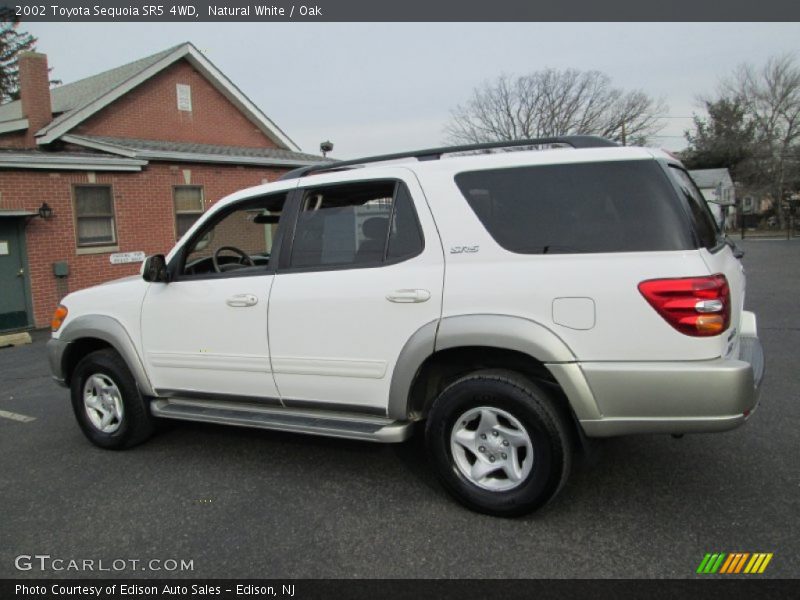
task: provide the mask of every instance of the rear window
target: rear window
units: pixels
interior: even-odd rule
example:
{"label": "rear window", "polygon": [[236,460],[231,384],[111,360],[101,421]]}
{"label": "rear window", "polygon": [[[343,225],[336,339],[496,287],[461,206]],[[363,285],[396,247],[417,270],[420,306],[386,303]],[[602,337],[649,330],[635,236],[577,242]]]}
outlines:
{"label": "rear window", "polygon": [[638,160],[522,167],[459,173],[454,180],[474,212],[497,243],[507,250],[518,253],[536,254],[619,252],[684,250],[694,247],[679,197],[656,161]]}

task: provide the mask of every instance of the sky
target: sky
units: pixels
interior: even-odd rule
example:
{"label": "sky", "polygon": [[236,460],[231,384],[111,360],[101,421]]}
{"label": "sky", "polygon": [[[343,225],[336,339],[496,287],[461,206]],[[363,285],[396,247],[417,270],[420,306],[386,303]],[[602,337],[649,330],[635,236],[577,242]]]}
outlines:
{"label": "sky", "polygon": [[800,23],[295,23],[25,23],[24,28],[38,38],[37,50],[48,54],[53,78],[68,83],[190,40],[306,152],[317,153],[322,140],[334,142],[333,156],[342,159],[442,145],[445,140],[443,130],[453,108],[467,100],[475,87],[502,74],[521,75],[545,68],[599,70],[608,74],[617,87],[642,90],[669,106],[664,128],[653,144],[676,151],[686,145],[683,132],[692,125],[691,114],[701,112],[698,96],[713,94],[718,82],[742,63],[763,64],[768,57],[789,52],[800,58]]}

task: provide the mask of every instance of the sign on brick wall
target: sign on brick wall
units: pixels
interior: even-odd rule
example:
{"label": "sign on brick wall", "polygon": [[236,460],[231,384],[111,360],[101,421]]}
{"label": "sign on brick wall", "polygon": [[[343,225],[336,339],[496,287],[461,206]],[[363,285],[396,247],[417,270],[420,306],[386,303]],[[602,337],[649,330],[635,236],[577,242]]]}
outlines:
{"label": "sign on brick wall", "polygon": [[137,251],[133,252],[115,253],[110,255],[110,260],[111,264],[122,264],[140,262],[145,261],[145,253],[142,251]]}

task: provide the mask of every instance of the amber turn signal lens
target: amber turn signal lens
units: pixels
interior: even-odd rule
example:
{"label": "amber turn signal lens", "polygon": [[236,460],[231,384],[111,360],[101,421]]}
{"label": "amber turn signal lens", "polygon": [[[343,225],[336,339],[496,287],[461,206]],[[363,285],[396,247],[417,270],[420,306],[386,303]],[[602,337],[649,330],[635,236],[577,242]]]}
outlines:
{"label": "amber turn signal lens", "polygon": [[704,335],[715,335],[724,331],[725,326],[723,317],[719,315],[704,315],[702,316],[698,316],[695,320],[695,325],[698,331]]}
{"label": "amber turn signal lens", "polygon": [[55,311],[53,317],[51,321],[51,329],[54,333],[60,328],[63,322],[66,318],[68,313],[68,309],[63,305],[59,305]]}

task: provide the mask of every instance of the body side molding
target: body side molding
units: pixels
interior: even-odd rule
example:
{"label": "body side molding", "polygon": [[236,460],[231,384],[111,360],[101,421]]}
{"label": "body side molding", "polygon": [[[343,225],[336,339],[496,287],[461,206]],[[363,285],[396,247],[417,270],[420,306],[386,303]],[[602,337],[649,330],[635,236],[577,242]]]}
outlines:
{"label": "body side molding", "polygon": [[378,407],[364,406],[352,404],[334,404],[320,400],[301,400],[261,396],[250,396],[192,390],[161,389],[157,387],[154,400],[163,399],[180,399],[184,401],[194,401],[215,402],[221,407],[235,403],[245,406],[280,408],[295,410],[315,410],[324,413],[346,413],[354,415],[366,415],[378,417],[385,417],[385,410]]}

